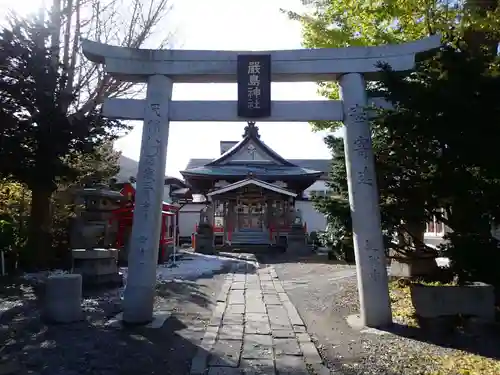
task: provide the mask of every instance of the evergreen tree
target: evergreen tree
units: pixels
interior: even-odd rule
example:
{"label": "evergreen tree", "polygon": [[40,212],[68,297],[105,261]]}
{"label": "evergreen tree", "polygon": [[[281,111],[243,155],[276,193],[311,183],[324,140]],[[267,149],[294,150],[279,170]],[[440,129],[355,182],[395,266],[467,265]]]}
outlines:
{"label": "evergreen tree", "polygon": [[125,128],[120,122],[103,119],[97,109],[79,116],[67,117],[67,106],[75,100],[75,96],[64,89],[69,73],[58,62],[54,63],[53,53],[48,42],[50,38],[50,28],[38,20],[17,20],[13,21],[11,26],[0,30],[0,119],[4,125],[0,130],[0,173],[4,176],[27,185],[31,192],[31,208],[29,238],[29,248],[40,256],[39,263],[43,265],[50,241],[49,235],[51,222],[50,211],[51,196],[60,182],[77,180],[82,173],[81,166],[74,162],[76,157],[85,158],[95,154],[95,150],[113,141]]}
{"label": "evergreen tree", "polygon": [[[482,46],[487,45],[496,50],[500,29],[500,11],[497,0],[467,0],[463,1],[445,0],[394,0],[379,2],[371,0],[358,0],[354,2],[349,0],[300,0],[307,11],[300,13],[283,10],[292,20],[296,20],[302,24],[303,46],[307,48],[339,48],[353,46],[374,46],[410,42],[439,33],[444,34],[452,30],[458,35],[465,36],[470,45]],[[318,92],[329,99],[339,99],[339,87],[337,82],[322,82],[318,84]],[[341,122],[319,121],[311,123],[315,131],[340,127]]]}

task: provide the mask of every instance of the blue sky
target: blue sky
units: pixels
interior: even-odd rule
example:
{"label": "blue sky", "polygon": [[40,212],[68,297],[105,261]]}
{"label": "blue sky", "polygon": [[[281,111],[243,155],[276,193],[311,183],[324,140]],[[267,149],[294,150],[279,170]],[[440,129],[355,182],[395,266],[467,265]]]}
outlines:
{"label": "blue sky", "polygon": [[[301,29],[298,23],[288,20],[286,16],[280,13],[280,8],[299,9],[301,0],[254,0],[245,2],[232,0],[176,0],[172,13],[165,22],[165,30],[176,30],[176,45],[183,49],[222,50],[272,50],[301,48]],[[213,158],[219,154],[219,140],[240,140],[245,123],[181,122],[171,122],[170,127],[166,174],[180,177],[179,170],[183,170],[190,158]],[[329,153],[323,142],[324,132],[313,133],[308,123],[258,123],[262,139],[277,152],[286,158],[329,158]],[[173,100],[237,100],[236,84],[176,84],[173,94]],[[281,83],[272,85],[272,100],[319,100],[314,83]],[[124,155],[136,160],[139,156],[142,122],[133,122],[134,128],[131,133],[116,143],[116,148],[122,151]],[[0,0],[0,7],[11,6],[11,0]],[[35,4],[43,0],[30,0]]]}

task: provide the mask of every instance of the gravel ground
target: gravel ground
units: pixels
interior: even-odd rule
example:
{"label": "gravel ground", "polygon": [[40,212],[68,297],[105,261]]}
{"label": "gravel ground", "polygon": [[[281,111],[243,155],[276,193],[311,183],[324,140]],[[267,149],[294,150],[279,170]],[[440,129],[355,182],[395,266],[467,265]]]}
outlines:
{"label": "gravel ground", "polygon": [[261,259],[273,264],[290,298],[297,308],[327,365],[335,374],[350,375],[364,374],[383,375],[427,375],[434,374],[436,370],[436,359],[459,355],[463,353],[449,347],[470,347],[487,357],[500,358],[500,339],[496,336],[487,336],[483,335],[479,338],[465,337],[454,337],[447,342],[443,342],[439,345],[429,343],[421,332],[410,332],[402,327],[394,328],[398,332],[380,334],[357,331],[349,327],[345,320],[346,316],[358,313],[359,306],[354,266],[327,264],[316,262],[290,262],[283,257],[279,259]]}
{"label": "gravel ground", "polygon": [[[181,375],[188,374],[191,360],[195,354],[209,319],[218,292],[223,281],[224,273],[196,280],[166,283],[159,288],[156,303],[156,310],[172,312],[161,329],[132,328],[126,329],[111,328],[106,326],[107,321],[121,310],[117,291],[95,293],[86,297],[84,301],[85,322],[67,325],[46,325],[41,322],[36,298],[32,287],[5,283],[0,291],[0,311],[7,310],[0,317],[0,363],[0,374],[6,364],[18,363],[21,368],[20,374],[47,375],[137,375],[142,374]],[[20,306],[12,307],[13,301],[17,302]]]}

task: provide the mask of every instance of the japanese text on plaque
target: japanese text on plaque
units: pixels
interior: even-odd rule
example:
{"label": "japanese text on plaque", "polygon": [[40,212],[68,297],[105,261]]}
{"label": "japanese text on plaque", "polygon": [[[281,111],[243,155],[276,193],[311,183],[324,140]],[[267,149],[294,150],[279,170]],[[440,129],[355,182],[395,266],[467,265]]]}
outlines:
{"label": "japanese text on plaque", "polygon": [[260,61],[249,61],[248,66],[248,79],[247,83],[248,87],[247,96],[248,102],[247,100],[248,109],[261,109],[261,65]]}

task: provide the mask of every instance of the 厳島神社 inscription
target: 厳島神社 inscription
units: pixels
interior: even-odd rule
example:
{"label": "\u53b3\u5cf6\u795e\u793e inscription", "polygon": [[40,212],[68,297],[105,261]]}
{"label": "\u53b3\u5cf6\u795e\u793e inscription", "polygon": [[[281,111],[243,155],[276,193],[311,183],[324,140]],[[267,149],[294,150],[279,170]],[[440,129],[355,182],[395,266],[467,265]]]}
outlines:
{"label": "\u53b3\u5cf6\u795e\u793e inscription", "polygon": [[271,115],[271,55],[238,55],[237,60],[238,103],[238,116],[248,118],[256,118],[267,117]]}

